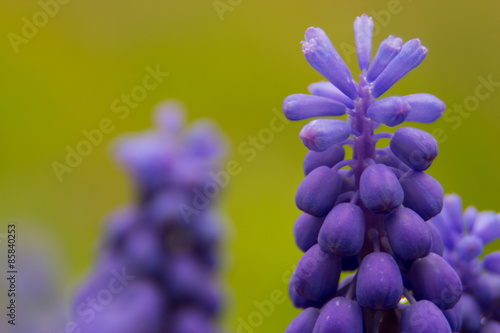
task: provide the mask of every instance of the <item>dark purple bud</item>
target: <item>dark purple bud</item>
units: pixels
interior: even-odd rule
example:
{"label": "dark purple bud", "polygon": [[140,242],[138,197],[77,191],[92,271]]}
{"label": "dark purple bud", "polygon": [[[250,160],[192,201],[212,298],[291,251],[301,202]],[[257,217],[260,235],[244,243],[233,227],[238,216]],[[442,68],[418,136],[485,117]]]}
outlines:
{"label": "dark purple bud", "polygon": [[463,332],[478,332],[481,325],[481,321],[482,317],[481,309],[479,305],[475,299],[469,293],[464,293],[461,297],[458,304],[460,305],[462,317],[462,326],[461,328]]}
{"label": "dark purple bud", "polygon": [[351,135],[351,128],[345,121],[330,119],[316,119],[305,125],[300,132],[299,135],[304,144],[308,149],[319,152],[327,149],[333,145],[345,140]]}
{"label": "dark purple bud", "polygon": [[362,310],[358,303],[344,297],[336,297],[331,300],[322,308],[318,318],[314,327],[313,333],[341,333],[346,332],[359,333],[363,333],[363,325],[364,319]]}
{"label": "dark purple bud", "polygon": [[421,45],[420,39],[412,39],[403,45],[400,51],[381,73],[373,83],[372,92],[372,96],[376,98],[380,96],[385,92],[400,79],[406,75],[410,71],[421,63],[424,59],[427,53],[427,49]]}
{"label": "dark purple bud", "polygon": [[323,301],[332,297],[336,292],[341,270],[341,261],[340,257],[322,252],[318,245],[313,245],[303,256],[299,261],[293,277],[295,289],[299,295],[312,300],[319,301]]}
{"label": "dark purple bud", "polygon": [[306,213],[302,213],[298,218],[295,223],[293,229],[296,244],[301,251],[305,252],[311,247],[317,243],[318,236],[319,232],[324,220],[324,218],[315,217]]}
{"label": "dark purple bud", "polygon": [[306,41],[302,42],[302,50],[306,58],[310,65],[347,96],[353,100],[357,98],[357,93],[352,76],[347,66],[340,56],[323,30],[319,28],[310,27],[306,30],[305,37]]}
{"label": "dark purple bud", "polygon": [[483,251],[483,242],[476,236],[472,235],[468,235],[464,237],[456,244],[455,249],[459,259],[466,262],[470,262],[471,260],[475,259],[481,255]]}
{"label": "dark purple bud", "polygon": [[397,129],[393,137],[390,142],[390,149],[398,158],[415,171],[423,171],[429,168],[435,158],[438,154],[438,148],[437,143],[433,136],[426,132],[416,128],[410,127],[402,127]]}
{"label": "dark purple bud", "polygon": [[389,243],[396,258],[402,261],[407,262],[426,256],[430,252],[432,237],[430,231],[425,221],[419,215],[409,208],[399,207],[385,217],[385,227]]}
{"label": "dark purple bud", "polygon": [[347,110],[346,106],[344,104],[332,99],[318,96],[303,94],[296,94],[286,97],[283,103],[283,110],[286,117],[290,120],[300,120],[317,117],[336,116],[340,116],[345,114]]}
{"label": "dark purple bud", "polygon": [[313,83],[308,86],[309,92],[314,95],[328,98],[333,99],[342,103],[351,109],[354,109],[354,105],[353,100],[348,97],[344,94],[336,87],[332,83],[325,81],[321,81],[319,82]]}
{"label": "dark purple bud", "polygon": [[478,214],[474,223],[472,230],[472,234],[478,236],[482,240],[485,245],[492,241],[500,237],[500,219],[499,215],[489,211],[485,211]]}
{"label": "dark purple bud", "polygon": [[371,58],[372,42],[373,27],[374,25],[372,17],[368,17],[365,13],[362,16],[355,19],[354,25],[354,29],[356,44],[356,48],[359,66],[362,71],[368,70],[370,63]]}
{"label": "dark purple bud", "polygon": [[483,265],[484,269],[492,273],[500,274],[500,251],[496,251],[486,255],[483,259]]}
{"label": "dark purple bud", "polygon": [[410,121],[424,123],[431,123],[435,121],[441,117],[446,108],[446,104],[433,95],[423,93],[421,94],[414,94],[401,97],[410,105],[411,109],[405,121]]}
{"label": "dark purple bud", "polygon": [[311,215],[318,217],[326,216],[333,206],[340,190],[341,180],[337,173],[326,166],[320,166],[307,175],[301,183],[298,188],[295,199],[297,207],[301,210]]}
{"label": "dark purple bud", "polygon": [[374,121],[379,122],[391,127],[396,126],[404,122],[407,116],[410,111],[410,107],[401,97],[395,96],[384,98],[377,101],[370,105],[367,110],[367,116]]}
{"label": "dark purple bud", "polygon": [[391,35],[380,44],[376,54],[370,66],[367,77],[367,82],[373,82],[392,60],[400,51],[402,44],[402,39]]}
{"label": "dark purple bud", "polygon": [[285,333],[312,333],[317,319],[320,313],[319,309],[311,307],[304,310],[293,320],[285,331]]}
{"label": "dark purple bud", "polygon": [[441,256],[443,255],[444,249],[443,241],[437,228],[431,223],[427,223],[428,228],[431,235],[431,247],[430,252],[433,252]]}
{"label": "dark purple bud", "polygon": [[425,299],[430,301],[437,305],[440,309],[445,310],[454,306],[458,301],[462,293],[462,285],[460,279],[454,269],[441,257],[431,251],[428,256],[416,260],[411,264],[410,273],[411,283],[415,298],[419,300]]}
{"label": "dark purple bud", "polygon": [[290,280],[288,291],[289,292],[289,296],[291,300],[294,307],[304,309],[311,307],[320,308],[324,305],[325,301],[314,301],[306,298],[298,294],[295,288],[294,283],[293,274]]}
{"label": "dark purple bud", "polygon": [[377,213],[387,213],[400,206],[403,201],[404,195],[403,190],[397,178],[390,168],[382,164],[372,164],[364,170],[360,178],[360,197],[366,207],[370,210]]}
{"label": "dark purple bud", "polygon": [[472,292],[478,302],[481,306],[483,310],[487,313],[491,312],[494,308],[500,304],[500,275],[491,273],[484,273],[475,280],[472,285]]}
{"label": "dark purple bud", "polygon": [[451,333],[452,331],[446,318],[442,311],[435,305],[433,303],[426,300],[421,300],[403,309],[401,316],[401,332],[408,333],[430,332],[437,333]]}
{"label": "dark purple bud", "polygon": [[365,227],[364,214],[360,207],[354,204],[348,203],[342,203],[335,206],[326,217],[318,235],[318,243],[320,247],[324,252],[331,253],[341,256],[351,256],[356,254],[361,250],[364,241]]}
{"label": "dark purple bud", "polygon": [[307,153],[304,159],[303,166],[305,175],[309,174],[313,170],[318,167],[324,165],[329,167],[333,167],[336,164],[344,159],[345,155],[345,151],[343,147],[336,145],[334,145],[322,152],[310,151]]}
{"label": "dark purple bud", "polygon": [[443,201],[444,191],[440,183],[432,177],[424,172],[419,172],[411,171],[400,178],[400,182],[404,191],[404,206],[412,209],[420,215],[425,221],[440,213],[443,206]]}
{"label": "dark purple bud", "polygon": [[392,256],[384,252],[375,252],[368,254],[362,261],[358,273],[356,287],[356,297],[359,303],[362,307],[374,310],[384,310],[397,306],[403,294],[403,286],[401,274],[398,265]]}
{"label": "dark purple bud", "polygon": [[462,323],[462,312],[461,307],[459,301],[453,308],[443,311],[444,314],[449,324],[452,331],[455,332],[460,332]]}

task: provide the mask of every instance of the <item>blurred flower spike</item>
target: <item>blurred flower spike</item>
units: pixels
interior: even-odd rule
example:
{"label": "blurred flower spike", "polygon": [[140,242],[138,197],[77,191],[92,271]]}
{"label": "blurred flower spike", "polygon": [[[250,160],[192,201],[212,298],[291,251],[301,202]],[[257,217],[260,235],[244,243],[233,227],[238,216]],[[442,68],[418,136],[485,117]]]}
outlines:
{"label": "blurred flower spike", "polygon": [[159,106],[154,113],[155,128],[140,134],[128,135],[118,139],[113,146],[114,157],[120,166],[128,173],[136,189],[135,202],[117,210],[108,217],[100,243],[97,263],[75,297],[73,309],[76,326],[84,333],[128,333],[191,332],[210,333],[221,332],[218,325],[224,301],[224,292],[219,275],[222,260],[220,251],[222,238],[225,232],[225,217],[218,211],[215,196],[186,221],[182,206],[191,203],[196,194],[196,189],[203,188],[209,179],[209,173],[218,171],[227,149],[226,139],[213,121],[199,120],[186,127],[186,116],[180,102],[168,101]]}

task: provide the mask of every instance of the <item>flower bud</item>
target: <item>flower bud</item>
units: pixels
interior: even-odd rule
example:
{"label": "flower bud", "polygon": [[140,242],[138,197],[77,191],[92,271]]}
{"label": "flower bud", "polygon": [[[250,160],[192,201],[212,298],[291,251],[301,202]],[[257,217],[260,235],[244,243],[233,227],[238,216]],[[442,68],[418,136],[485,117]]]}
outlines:
{"label": "flower bud", "polygon": [[400,206],[403,201],[404,195],[403,190],[397,178],[391,170],[386,166],[382,164],[374,164],[367,167],[363,172],[360,178],[360,196],[363,203],[369,210],[378,213],[387,213]]}
{"label": "flower bud", "polygon": [[426,257],[415,260],[411,265],[410,272],[411,283],[415,298],[419,300],[425,299],[431,301],[443,310],[453,307],[458,301],[462,293],[462,284],[455,270],[441,257],[431,251]]}
{"label": "flower bud", "polygon": [[356,44],[356,48],[359,66],[362,71],[368,70],[370,63],[371,57],[372,41],[373,27],[374,25],[372,17],[368,17],[365,13],[361,17],[357,17],[354,23],[354,29]]}
{"label": "flower bud", "polygon": [[[362,309],[357,302],[343,297],[336,297],[331,300],[322,308],[318,318],[314,327],[313,333],[345,332],[359,333],[363,333],[363,323],[364,321]],[[301,333],[305,333],[308,331],[301,331]]]}
{"label": "flower bud", "polygon": [[356,254],[361,250],[364,241],[365,227],[364,214],[360,207],[354,204],[348,203],[342,203],[335,206],[326,217],[318,235],[318,243],[320,247],[324,252],[331,253],[341,256],[351,256]]}
{"label": "flower bud", "polygon": [[427,220],[438,214],[442,210],[444,191],[440,183],[438,182],[432,177],[424,172],[417,172],[411,171],[400,178],[400,182],[404,191],[404,200],[403,202],[404,206],[412,209],[416,212],[425,220]]}
{"label": "flower bud", "polygon": [[398,158],[415,171],[423,171],[429,168],[438,153],[437,143],[433,136],[426,132],[416,128],[410,127],[402,127],[397,129],[390,143],[390,149]]}
{"label": "flower bud", "polygon": [[340,190],[341,180],[336,172],[325,166],[320,166],[307,175],[301,183],[298,188],[295,199],[297,207],[301,210],[313,216],[320,217],[327,215],[333,206]]}
{"label": "flower bud", "polygon": [[373,82],[392,60],[400,51],[402,44],[402,39],[391,35],[380,44],[376,54],[370,66],[367,77],[367,82]]}
{"label": "flower bud", "polygon": [[405,121],[410,121],[424,123],[431,123],[435,121],[441,117],[446,108],[445,103],[436,97],[429,94],[422,93],[420,94],[415,94],[403,96],[404,101],[410,105],[410,111]]}
{"label": "flower bud", "polygon": [[383,252],[373,252],[364,257],[359,269],[356,285],[356,297],[359,303],[362,307],[374,310],[383,310],[395,307],[399,302],[403,293],[403,286],[401,274],[398,265],[390,254]]}
{"label": "flower bud", "polygon": [[315,69],[347,96],[353,100],[358,96],[353,81],[352,76],[347,66],[340,56],[323,30],[319,28],[310,27],[306,32],[305,37],[306,41],[302,42],[303,46],[302,49],[305,56],[310,65]]}
{"label": "flower bud", "polygon": [[367,110],[367,116],[374,121],[379,122],[391,127],[396,126],[404,122],[407,116],[410,111],[410,107],[401,97],[395,96],[384,98],[372,103]]}
{"label": "flower bud", "polygon": [[303,127],[299,134],[304,144],[308,149],[319,152],[327,149],[333,145],[346,139],[350,136],[351,128],[345,121],[330,119],[317,119],[311,121]]}
{"label": "flower bud", "polygon": [[317,117],[336,116],[340,116],[345,114],[347,110],[346,106],[340,102],[329,98],[304,94],[295,94],[286,97],[283,103],[283,110],[286,117],[290,120],[300,120]]}
{"label": "flower bud", "polygon": [[344,159],[345,155],[345,151],[343,147],[336,145],[334,145],[329,148],[321,152],[312,151],[308,151],[304,159],[303,166],[305,175],[309,174],[313,170],[318,167],[324,165],[329,167],[333,167],[336,164]]}
{"label": "flower bud", "polygon": [[372,92],[372,96],[376,98],[380,96],[385,92],[400,79],[406,75],[410,71],[421,63],[427,54],[427,49],[423,46],[421,44],[419,39],[412,39],[404,44],[401,49],[401,50],[380,74],[373,83]]}
{"label": "flower bud", "polygon": [[312,94],[318,96],[329,98],[338,101],[342,103],[351,109],[354,109],[354,105],[353,100],[348,97],[343,93],[336,87],[332,83],[325,81],[318,82],[312,83],[308,86],[308,91]]}

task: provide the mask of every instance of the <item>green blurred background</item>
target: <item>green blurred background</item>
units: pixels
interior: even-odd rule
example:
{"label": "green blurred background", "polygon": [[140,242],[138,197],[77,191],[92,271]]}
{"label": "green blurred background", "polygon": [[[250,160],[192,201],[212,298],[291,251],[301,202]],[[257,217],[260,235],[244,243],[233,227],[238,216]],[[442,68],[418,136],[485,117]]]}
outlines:
{"label": "green blurred background", "polygon": [[[34,0],[4,0],[0,4],[0,147],[2,157],[0,168],[0,221],[5,224],[15,220],[25,230],[35,229],[50,233],[65,259],[60,270],[68,273],[60,287],[67,296],[85,275],[94,259],[93,249],[105,214],[131,198],[129,182],[109,159],[108,142],[120,134],[150,127],[151,109],[165,98],[178,98],[187,104],[190,120],[208,116],[217,120],[232,142],[234,159],[241,163],[243,171],[233,178],[224,198],[228,214],[234,226],[231,243],[227,250],[229,261],[227,275],[234,295],[226,323],[235,331],[242,318],[245,322],[256,309],[255,301],[269,300],[273,290],[287,291],[282,278],[302,255],[293,243],[292,226],[299,212],[294,205],[294,193],[303,176],[301,163],[306,152],[297,135],[303,123],[291,123],[249,161],[236,148],[267,127],[274,116],[273,109],[281,110],[282,100],[291,93],[304,93],[308,84],[322,78],[305,61],[299,45],[308,26],[322,26],[337,47],[344,44],[346,60],[353,73],[359,73],[356,57],[346,45],[354,45],[352,26],[355,17],[363,13],[374,15],[381,29],[374,39],[375,46],[390,33],[407,40],[418,36],[429,50],[426,61],[390,90],[389,94],[433,93],[448,104],[447,118],[421,128],[443,131],[439,155],[429,172],[440,181],[446,191],[461,194],[465,205],[475,204],[480,210],[498,210],[500,116],[500,87],[494,87],[473,111],[460,114],[452,107],[473,101],[481,76],[500,83],[499,51],[500,3],[496,1],[346,1],[220,0],[228,9],[219,16],[212,0],[170,1],[75,0],[60,5],[59,12],[15,50],[8,36],[22,35],[23,16],[31,21],[41,6]],[[111,118],[115,127],[81,164],[59,181],[52,168],[53,161],[64,162],[67,144],[74,148],[84,137],[81,131],[97,128],[102,118]],[[122,120],[110,109],[113,101],[142,83],[147,67],[157,67],[170,75]],[[251,328],[251,332],[281,332],[298,312],[287,299],[283,304],[276,304],[272,314]]]}

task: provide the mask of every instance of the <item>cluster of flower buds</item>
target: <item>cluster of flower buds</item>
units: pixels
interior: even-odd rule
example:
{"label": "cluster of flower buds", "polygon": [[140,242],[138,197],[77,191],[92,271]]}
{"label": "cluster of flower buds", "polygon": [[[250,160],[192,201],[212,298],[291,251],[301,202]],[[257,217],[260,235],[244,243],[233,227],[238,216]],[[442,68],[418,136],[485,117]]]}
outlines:
{"label": "cluster of flower buds", "polygon": [[500,332],[500,251],[494,252],[487,255],[480,261],[479,257],[483,254],[483,247],[487,244],[500,239],[500,215],[491,211],[480,212],[473,206],[468,207],[462,215],[462,199],[455,194],[445,196],[443,209],[441,213],[430,220],[440,233],[444,244],[444,257],[457,272],[463,284],[464,292],[460,300],[453,309],[447,310],[446,315],[452,325],[452,330],[467,333],[480,333]]}
{"label": "cluster of flower buds", "polygon": [[[425,58],[427,50],[416,38],[403,43],[401,39],[390,36],[382,42],[371,62],[373,20],[365,14],[355,20],[354,28],[359,66],[362,72],[358,84],[323,30],[316,28],[307,29],[302,47],[308,63],[329,81],[310,84],[309,94],[294,94],[284,99],[283,110],[289,120],[347,115],[347,121],[334,119],[314,119],[303,127],[299,136],[309,150],[304,161],[305,178],[299,186],[296,195],[296,205],[303,212],[294,224],[294,233],[297,245],[304,252],[290,281],[289,292],[294,306],[305,309],[289,326],[286,333],[367,332],[452,332],[443,311],[455,307],[462,293],[462,284],[456,272],[442,257],[443,246],[438,231],[428,221],[442,210],[444,191],[439,182],[425,172],[438,154],[437,142],[432,135],[414,127],[400,127],[393,133],[374,131],[381,124],[392,127],[408,122],[430,123],[440,118],[446,105],[434,96],[427,94],[387,97],[376,100]],[[339,284],[340,271],[357,271],[345,279]],[[352,146],[353,158],[345,159],[344,145]],[[377,148],[379,139],[390,139],[389,147]],[[405,297],[411,305],[401,304]]]}
{"label": "cluster of flower buds", "polygon": [[[226,143],[217,127],[209,121],[198,121],[186,128],[182,107],[175,102],[166,102],[159,106],[153,117],[156,125],[154,130],[121,138],[114,146],[114,155],[119,165],[131,176],[138,195],[134,203],[111,214],[105,226],[105,233],[100,245],[99,257],[94,269],[77,295],[74,305],[74,314],[82,333],[157,333],[161,332],[184,333],[198,332],[203,333],[218,333],[217,323],[223,301],[223,295],[218,276],[220,239],[224,230],[221,218],[212,202],[197,209],[192,208],[194,197],[210,183],[209,173],[217,171],[226,152]],[[186,214],[182,207],[190,207],[190,214]]]}

